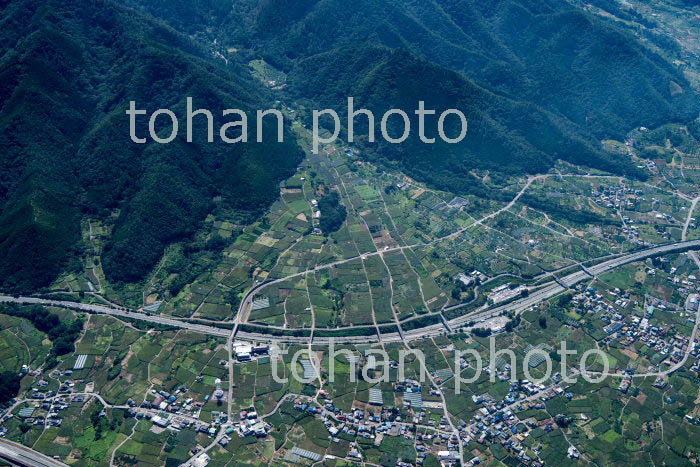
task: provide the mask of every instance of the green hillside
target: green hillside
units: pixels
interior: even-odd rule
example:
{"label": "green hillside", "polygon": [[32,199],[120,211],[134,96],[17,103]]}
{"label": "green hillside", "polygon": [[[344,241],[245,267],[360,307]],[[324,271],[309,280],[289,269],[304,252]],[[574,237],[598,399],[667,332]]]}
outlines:
{"label": "green hillside", "polygon": [[[200,2],[145,0],[131,1],[176,26],[187,22],[187,31],[201,31],[210,26],[210,35],[234,47],[261,55],[278,67],[289,71],[301,59],[344,47],[356,47],[366,44],[406,50],[423,59],[465,74],[487,89],[508,95],[513,99],[531,102],[561,114],[599,137],[618,136],[639,125],[652,127],[665,122],[696,117],[699,109],[697,100],[682,73],[650,50],[619,23],[607,20],[560,0],[501,0],[486,2],[472,0],[348,1],[338,0],[239,0],[231,4],[220,0]],[[598,1],[605,6],[610,2]]]}
{"label": "green hillside", "polygon": [[[107,278],[113,282],[139,282],[155,264],[168,244],[190,237],[215,205],[250,213],[260,212],[276,198],[278,182],[293,171],[302,156],[290,133],[282,145],[271,142],[237,145],[185,143],[183,132],[172,145],[134,144],[128,139],[128,120],[123,113],[130,99],[151,111],[167,107],[184,116],[184,96],[194,96],[197,107],[258,109],[269,107],[274,100],[296,101],[308,108],[330,106],[342,111],[347,95],[379,114],[392,106],[414,110],[419,99],[438,110],[456,106],[466,112],[470,130],[463,144],[423,145],[414,136],[402,145],[360,143],[366,156],[442,188],[491,197],[470,184],[467,172],[476,168],[509,175],[547,171],[557,159],[634,177],[643,177],[625,156],[605,153],[599,141],[610,138],[621,140],[633,127],[690,121],[698,115],[698,100],[681,71],[659,56],[622,25],[558,0],[478,2],[474,0],[356,0],[273,0],[199,1],[129,0],[126,6],[111,2],[76,2],[21,0],[3,3],[0,81],[2,95],[0,157],[0,273],[4,289],[33,289],[48,284],[84,246],[77,239],[82,214],[100,217],[115,225],[102,257]],[[260,57],[289,75],[286,90],[271,91],[252,79],[244,63]],[[609,2],[598,0],[597,7],[613,9]],[[200,120],[194,133],[206,134]]]}
{"label": "green hillside", "polygon": [[[349,94],[366,98],[363,104],[374,109],[404,106],[413,110],[418,100],[435,100],[437,105],[458,103],[469,112],[470,138],[463,148],[432,147],[426,159],[426,148],[406,143],[400,148],[381,146],[368,149],[379,159],[398,160],[407,172],[436,183],[432,165],[437,160],[452,175],[476,167],[516,173],[547,170],[557,158],[619,173],[635,174],[628,161],[617,155],[602,154],[601,139],[620,139],[635,126],[654,127],[667,122],[693,120],[700,109],[697,96],[681,72],[636,37],[622,22],[609,20],[564,1],[554,0],[480,2],[473,0],[381,1],[305,0],[241,0],[231,3],[215,0],[203,2],[132,0],[136,6],[178,27],[236,50],[235,54],[262,58],[291,75],[289,81],[295,99],[309,99],[308,106],[332,105],[337,109]],[[643,18],[599,0],[596,4],[632,20],[644,22]],[[442,176],[439,185],[463,191],[458,178],[447,183]]]}
{"label": "green hillside", "polygon": [[[301,157],[290,133],[281,145],[270,135],[264,142],[241,145],[209,144],[199,139],[186,144],[183,130],[171,145],[135,144],[129,140],[128,118],[123,112],[131,99],[144,109],[170,108],[184,119],[185,96],[193,96],[197,107],[254,109],[267,107],[269,97],[236,62],[215,62],[208,51],[185,35],[110,2],[71,2],[23,0],[2,6],[2,92],[0,169],[0,276],[4,289],[25,290],[47,285],[70,259],[77,244],[80,213],[105,216],[118,209],[115,230],[104,255],[104,268],[112,281],[138,281],[151,269],[168,243],[190,236],[212,207],[213,197],[221,197],[224,206],[252,212],[263,210],[278,194],[277,182],[291,173]],[[203,120],[195,122],[195,135],[206,136]],[[143,120],[139,131],[147,131]]]}
{"label": "green hillside", "polygon": [[[337,108],[345,123],[348,95],[354,96],[356,109],[365,107],[373,111],[378,134],[380,116],[390,108],[406,109],[411,118],[411,137],[403,144],[390,144],[378,135],[375,143],[367,143],[367,119],[363,116],[356,117],[355,134],[361,135],[358,141],[371,157],[400,165],[401,169],[437,186],[461,192],[472,192],[476,187],[466,175],[470,169],[485,169],[511,174],[546,172],[558,158],[579,164],[602,168],[612,172],[641,176],[626,160],[617,159],[601,150],[590,136],[566,119],[530,103],[516,101],[487,91],[455,72],[416,58],[408,52],[368,47],[339,49],[298,62],[290,78],[293,93],[300,99],[306,96],[321,107]],[[460,144],[449,144],[442,141],[437,133],[437,115],[448,108],[458,108],[467,115],[469,127],[465,138]],[[419,100],[424,100],[426,108],[435,109],[436,115],[425,119],[426,137],[437,139],[433,145],[420,142],[418,131],[418,117],[412,113]],[[456,117],[446,120],[446,135],[459,135],[461,125]],[[396,136],[403,132],[403,121],[396,116],[389,121],[389,133]]]}

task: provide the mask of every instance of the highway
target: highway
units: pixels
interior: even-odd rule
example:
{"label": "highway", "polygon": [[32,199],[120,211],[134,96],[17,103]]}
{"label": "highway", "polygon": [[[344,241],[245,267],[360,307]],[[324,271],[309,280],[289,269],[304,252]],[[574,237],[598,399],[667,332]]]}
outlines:
{"label": "highway", "polygon": [[38,466],[43,467],[66,467],[66,464],[40,453],[20,444],[4,439],[0,439],[0,458],[17,465],[32,467]]}
{"label": "highway", "polygon": [[[591,275],[598,276],[625,265],[659,255],[700,249],[700,239],[657,246],[638,251],[599,263],[584,270],[577,271],[545,284],[525,297],[504,305],[463,315],[448,321],[450,329],[458,329],[472,322],[477,323],[499,316],[506,312],[517,314],[553,297],[580,282],[591,279]],[[308,343],[309,337],[279,337],[245,331],[238,329],[245,315],[240,313],[236,316],[234,330],[225,329],[193,323],[178,319],[128,310],[122,307],[80,303],[33,297],[15,297],[0,294],[0,302],[59,306],[82,312],[103,314],[121,318],[129,318],[225,338],[231,341],[234,336],[238,339],[272,343]],[[11,441],[0,439],[0,458],[21,466],[65,467],[66,464]],[[381,342],[405,342],[443,334],[447,330],[442,322],[429,326],[404,332],[403,336],[398,333],[381,335]],[[692,342],[696,336],[700,325],[700,313],[696,318],[690,344],[686,350],[685,359],[667,370],[638,376],[653,376],[669,374],[684,364],[693,346]],[[335,343],[360,344],[379,342],[379,336],[344,336],[332,338]],[[329,337],[313,337],[313,344],[326,344],[331,341]],[[248,302],[260,286],[247,296],[244,303]],[[223,429],[214,441],[212,447],[222,434]],[[618,374],[608,374],[608,376],[623,376]]]}
{"label": "highway", "polygon": [[[570,287],[584,280],[591,278],[590,274],[597,276],[608,272],[624,265],[651,257],[681,251],[700,249],[700,240],[693,240],[658,246],[642,250],[602,262],[594,266],[572,273],[559,279],[559,283],[552,281],[526,297],[507,304],[486,310],[468,314],[449,320],[448,324],[450,328],[457,329],[472,321],[479,322],[502,315],[506,311],[517,314],[537,304],[547,300],[566,290],[561,284]],[[404,339],[408,341],[440,335],[446,331],[445,327],[441,324],[436,324],[405,332]],[[272,339],[278,342],[286,342],[303,343],[309,339],[302,337],[295,337],[273,338],[256,333],[243,333],[239,332],[238,337],[243,337],[254,340]],[[351,337],[338,337],[333,339],[337,343],[360,343],[375,342],[379,339],[375,336]],[[382,342],[397,342],[402,340],[398,334],[382,335]],[[325,344],[329,342],[329,338],[315,337],[313,344]]]}
{"label": "highway", "polygon": [[65,307],[77,311],[110,315],[121,318],[129,318],[149,322],[155,324],[170,326],[205,334],[226,337],[230,336],[231,330],[193,323],[160,315],[152,315],[135,311],[130,311],[124,308],[110,307],[104,305],[86,304],[77,302],[53,300],[34,297],[15,297],[4,295],[0,295],[0,303],[5,302],[51,306]]}
{"label": "highway", "polygon": [[458,317],[450,321],[451,327],[459,327],[470,321],[480,321],[497,316],[507,311],[517,314],[541,302],[545,301],[566,290],[560,283],[568,288],[584,280],[592,278],[590,274],[598,276],[630,263],[651,257],[681,251],[700,249],[700,240],[693,240],[658,246],[638,251],[600,263],[594,266],[587,267],[585,271],[581,270],[560,278],[558,282],[553,281],[526,297],[511,303],[484,311]]}
{"label": "highway", "polygon": [[[457,317],[447,321],[450,329],[458,329],[470,322],[482,322],[488,319],[502,315],[506,311],[516,314],[553,297],[579,282],[591,278],[591,274],[597,276],[627,264],[659,255],[700,249],[700,239],[652,247],[608,260],[562,277],[557,281],[552,281],[542,286],[528,296],[507,304]],[[5,302],[66,307],[78,311],[110,315],[119,318],[129,318],[174,327],[204,334],[228,338],[232,336],[231,330],[186,321],[160,315],[152,315],[123,308],[31,297],[0,295],[0,302]],[[235,321],[234,332],[238,339],[272,343],[308,343],[308,337],[273,336],[266,334],[242,331],[238,325],[245,323],[245,305],[250,303],[253,296],[264,286],[271,283],[261,284],[250,292],[242,303]],[[439,335],[447,331],[444,324],[440,323],[404,332],[403,340],[399,333],[382,335],[381,342],[398,342],[402,340],[409,341]],[[341,336],[332,338],[337,343],[355,344],[379,342],[379,336]],[[314,336],[312,344],[327,344],[331,338]]]}

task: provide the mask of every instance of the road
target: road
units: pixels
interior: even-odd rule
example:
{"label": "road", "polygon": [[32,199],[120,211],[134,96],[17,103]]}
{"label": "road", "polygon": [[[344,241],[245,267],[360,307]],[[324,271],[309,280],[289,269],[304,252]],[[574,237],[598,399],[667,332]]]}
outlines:
{"label": "road", "polygon": [[[700,249],[700,240],[694,240],[658,246],[642,250],[602,262],[594,266],[587,267],[585,271],[578,271],[546,284],[526,297],[507,304],[486,310],[461,316],[448,321],[449,328],[457,329],[472,321],[478,322],[502,315],[506,311],[517,314],[562,292],[567,288],[591,277],[591,274],[598,276],[627,264],[654,256],[680,251]],[[441,323],[404,332],[404,340],[412,340],[436,336],[445,332],[445,328]],[[276,338],[256,333],[247,333],[239,332],[238,337],[256,340],[269,340],[299,343],[308,341],[307,337],[292,337]],[[335,343],[362,343],[373,342],[377,340],[376,336],[335,337]],[[402,340],[398,334],[382,335],[382,342],[397,342]],[[313,344],[327,344],[330,338],[316,337]]]}
{"label": "road", "polygon": [[[507,304],[447,320],[451,329],[458,329],[473,321],[478,322],[501,315],[505,312],[519,313],[564,291],[565,287],[570,287],[582,281],[591,278],[590,273],[597,276],[624,265],[654,256],[683,251],[700,249],[700,239],[696,239],[652,247],[602,262],[594,266],[587,267],[586,271],[578,271],[546,284],[526,297]],[[160,315],[152,315],[120,308],[32,297],[0,295],[0,302],[57,306],[64,307],[83,312],[104,314],[122,318],[129,318],[188,330],[194,332],[231,339],[233,332],[229,329],[224,329],[167,317]],[[308,343],[308,337],[273,336],[266,334],[242,331],[238,325],[245,323],[245,315],[238,314],[234,323],[236,338],[261,342],[278,343]],[[403,340],[411,340],[440,335],[446,331],[444,325],[441,323],[404,332]],[[337,343],[363,343],[378,342],[378,336],[340,336],[333,339]],[[399,333],[382,335],[382,342],[399,342],[402,338]],[[260,284],[247,295],[239,310],[243,311],[246,302],[250,303],[254,295],[264,284]],[[313,344],[327,344],[330,338],[314,336]],[[288,278],[265,283],[267,285],[288,279]],[[314,269],[321,269],[333,266],[329,264]],[[305,271],[294,276],[306,274],[311,271]]]}
{"label": "road", "polygon": [[696,197],[691,201],[691,205],[688,211],[688,213],[682,232],[682,240],[687,240],[687,234],[690,225],[693,221],[693,214],[697,206],[700,201],[700,197]]}
{"label": "road", "polygon": [[[16,464],[32,466],[66,466],[62,462],[42,455],[22,445],[6,440],[0,439],[0,458],[7,459]],[[94,398],[100,401],[105,408],[127,410],[131,408],[126,405],[113,405],[105,401],[100,394],[96,393],[77,392],[68,394],[61,394],[48,398],[42,400],[42,402],[52,402],[58,399],[69,398],[76,396],[83,396],[87,398],[85,404],[89,403],[89,398]],[[134,407],[130,409],[143,414],[154,413],[173,420],[183,420],[198,424],[211,425],[197,418],[184,414],[176,414],[163,411],[156,408],[152,408],[148,409],[140,407]],[[5,411],[12,414],[16,407],[25,403],[37,402],[37,399],[22,399],[17,401]],[[120,445],[116,447],[112,453],[112,460],[114,459],[114,455],[121,445],[130,438],[126,438]],[[222,429],[214,442],[218,442],[223,435]],[[24,451],[32,451],[28,453]]]}
{"label": "road", "polygon": [[[693,213],[697,206],[700,201],[700,195],[692,200],[686,220],[682,231],[682,235],[681,239],[684,241],[687,240],[688,231],[691,224],[693,220]],[[690,252],[690,257],[696,264],[700,269],[700,259],[694,250],[693,252]]]}
{"label": "road", "polygon": [[196,465],[196,459],[199,457],[204,455],[210,450],[218,444],[225,435],[225,431],[230,425],[226,424],[222,425],[213,441],[208,445],[194,454],[190,459],[181,466],[186,467],[190,467]]}
{"label": "road", "polygon": [[80,311],[91,313],[104,314],[121,318],[127,318],[150,322],[151,323],[175,327],[205,334],[224,337],[228,337],[232,331],[225,329],[193,323],[160,315],[152,315],[135,311],[130,311],[124,308],[110,307],[102,305],[90,304],[75,302],[46,299],[34,297],[15,297],[4,295],[0,295],[0,303],[5,302],[54,306],[69,308],[76,311]]}
{"label": "road", "polygon": [[452,233],[435,239],[427,243],[421,243],[392,247],[387,247],[372,252],[362,253],[358,255],[322,265],[303,271],[280,278],[264,282],[252,288],[241,302],[237,315],[236,320],[242,323],[247,322],[251,309],[252,302],[254,298],[261,290],[272,285],[320,271],[338,266],[353,261],[360,260],[379,255],[382,259],[384,254],[421,247],[437,244],[457,237],[477,225],[481,225],[488,220],[493,218],[512,207],[532,184],[535,180],[546,178],[546,176],[534,176],[529,178],[523,187],[509,203],[496,211],[485,216],[471,224]]}
{"label": "road", "polygon": [[64,467],[67,465],[57,460],[40,453],[20,444],[4,439],[0,439],[0,458],[17,465],[33,467],[35,466]]}

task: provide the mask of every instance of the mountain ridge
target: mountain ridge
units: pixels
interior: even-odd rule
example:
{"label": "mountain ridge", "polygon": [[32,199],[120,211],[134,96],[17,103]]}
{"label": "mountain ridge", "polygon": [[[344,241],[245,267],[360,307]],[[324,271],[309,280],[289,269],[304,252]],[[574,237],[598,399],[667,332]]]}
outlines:
{"label": "mountain ridge", "polygon": [[[224,68],[208,57],[208,51],[187,37],[132,10],[109,2],[68,5],[25,0],[4,6],[3,106],[0,119],[3,128],[2,187],[1,196],[0,271],[5,289],[24,290],[46,286],[83,247],[78,238],[79,217],[85,214],[114,220],[114,234],[108,241],[102,262],[109,280],[138,282],[158,260],[167,243],[189,237],[212,208],[212,199],[218,195],[229,208],[253,211],[264,209],[278,195],[277,183],[293,172],[302,155],[289,131],[285,144],[273,143],[273,136],[243,145],[208,144],[199,140],[186,144],[183,136],[170,145],[136,145],[129,140],[128,118],[123,112],[131,99],[153,110],[167,106],[183,116],[185,95],[193,96],[198,105],[214,108],[228,106],[251,111],[263,107],[270,98],[266,90],[249,76],[244,66],[233,64]],[[203,121],[195,122],[195,134],[204,134]],[[45,222],[36,222],[41,211]]]}

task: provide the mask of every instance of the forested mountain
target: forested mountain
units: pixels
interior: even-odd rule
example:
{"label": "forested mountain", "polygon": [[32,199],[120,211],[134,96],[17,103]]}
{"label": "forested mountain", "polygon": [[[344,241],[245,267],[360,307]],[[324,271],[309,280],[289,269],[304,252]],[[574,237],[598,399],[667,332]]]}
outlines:
{"label": "forested mountain", "polygon": [[[3,100],[0,117],[0,285],[7,290],[33,289],[48,284],[80,245],[77,225],[84,213],[105,218],[116,214],[115,228],[102,259],[109,280],[130,282],[142,279],[157,261],[166,245],[192,235],[218,198],[227,206],[257,213],[277,196],[277,183],[294,169],[302,154],[289,133],[284,144],[277,144],[274,137],[241,145],[185,143],[183,130],[176,141],[167,145],[131,143],[124,110],[131,99],[150,111],[168,107],[183,117],[185,96],[194,96],[197,108],[267,108],[277,98],[342,110],[347,95],[355,95],[358,104],[380,112],[393,106],[413,110],[420,99],[438,110],[455,106],[467,112],[470,132],[462,145],[418,145],[415,135],[403,145],[364,145],[367,155],[433,184],[461,192],[476,191],[467,174],[473,168],[514,174],[547,170],[557,158],[618,173],[641,176],[627,159],[604,153],[599,140],[609,137],[622,138],[631,128],[694,119],[698,114],[698,99],[681,73],[620,26],[561,0],[222,0],[153,0],[99,1],[17,0],[1,2],[0,85]],[[258,56],[289,74],[288,89],[275,95],[251,79],[243,63]],[[214,48],[229,61],[213,57]]]}
{"label": "forested mountain", "polygon": [[[485,2],[476,0],[240,0],[232,2],[209,0],[203,2],[148,0],[131,0],[159,17],[194,31],[210,26],[213,35],[237,47],[254,51],[282,69],[291,70],[299,60],[337,49],[369,44],[410,51],[413,55],[464,74],[481,86],[516,100],[533,103],[560,114],[599,137],[620,136],[636,125],[655,126],[659,123],[697,117],[698,103],[682,73],[650,51],[617,24],[581,10],[563,0],[498,0]],[[432,84],[415,77],[426,89]]]}
{"label": "forested mountain", "polygon": [[[469,0],[238,0],[232,3],[220,0],[190,1],[131,0],[132,4],[194,34],[214,38],[248,56],[260,56],[288,73],[293,96],[342,110],[347,95],[364,97],[363,105],[376,109],[404,106],[413,110],[418,100],[434,99],[437,106],[456,102],[469,111],[470,135],[461,147],[411,145],[366,147],[375,156],[400,162],[402,168],[413,175],[455,190],[464,190],[464,170],[476,167],[514,172],[546,170],[557,157],[620,173],[634,173],[627,160],[602,153],[600,139],[621,138],[632,128],[642,125],[652,127],[671,121],[688,121],[699,116],[698,98],[681,72],[640,42],[620,25],[560,0],[499,0],[486,2]],[[436,177],[435,170],[445,170],[445,177]]]}
{"label": "forested mountain", "polygon": [[[558,158],[575,163],[603,168],[612,172],[642,176],[635,167],[603,151],[591,143],[592,138],[569,121],[530,103],[516,101],[481,88],[458,73],[417,58],[407,51],[370,47],[338,49],[299,61],[290,76],[292,94],[300,99],[306,97],[321,107],[337,108],[340,115],[347,115],[347,95],[354,96],[354,109],[364,107],[372,110],[377,121],[390,108],[405,109],[410,115],[412,132],[408,140],[401,144],[390,144],[378,135],[375,143],[362,145],[370,157],[392,164],[441,188],[479,194],[480,187],[468,173],[471,168],[484,169],[515,175],[546,172]],[[449,144],[442,141],[437,132],[437,115],[450,108],[460,109],[469,117],[467,137],[459,144]],[[435,139],[433,145],[420,142],[418,117],[413,112],[419,99],[425,101],[427,108],[436,110],[436,115],[425,118],[426,137]],[[366,116],[356,116],[354,134],[359,142],[366,143],[368,132]],[[446,134],[453,137],[459,134],[461,125],[457,117],[446,118]],[[395,137],[402,135],[404,124],[399,116],[389,120],[389,133]],[[379,122],[375,121],[376,132],[379,133]]]}
{"label": "forested mountain", "polygon": [[[197,107],[254,109],[267,107],[269,95],[232,61],[226,68],[211,60],[209,51],[174,30],[111,2],[20,0],[2,4],[0,90],[2,95],[0,157],[0,281],[5,290],[24,290],[46,285],[53,279],[77,245],[80,216],[84,213],[105,216],[119,209],[114,232],[103,258],[105,271],[112,281],[135,281],[141,279],[157,261],[168,243],[191,235],[211,208],[216,195],[232,207],[253,211],[262,209],[277,196],[279,180],[293,172],[301,154],[289,133],[285,144],[277,144],[274,127],[264,143],[251,142],[241,145],[186,143],[183,130],[172,144],[135,144],[130,141],[128,119],[124,112],[130,99],[145,109],[170,108],[184,120],[185,96],[193,96]],[[196,122],[195,134],[205,136],[204,120]],[[147,132],[146,116],[141,119],[140,132]]]}

